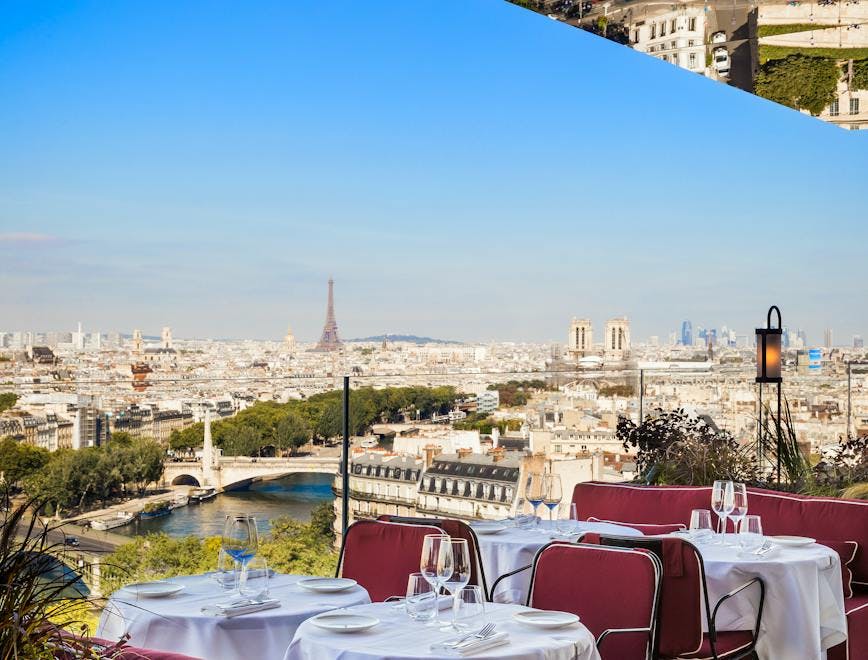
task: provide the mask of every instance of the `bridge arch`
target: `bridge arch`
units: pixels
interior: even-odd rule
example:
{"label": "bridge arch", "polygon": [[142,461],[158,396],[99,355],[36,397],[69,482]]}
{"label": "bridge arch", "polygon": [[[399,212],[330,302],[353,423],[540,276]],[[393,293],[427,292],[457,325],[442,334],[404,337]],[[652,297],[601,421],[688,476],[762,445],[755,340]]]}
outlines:
{"label": "bridge arch", "polygon": [[201,485],[199,481],[195,476],[188,474],[180,474],[172,479],[171,485],[178,485],[193,486],[198,487]]}

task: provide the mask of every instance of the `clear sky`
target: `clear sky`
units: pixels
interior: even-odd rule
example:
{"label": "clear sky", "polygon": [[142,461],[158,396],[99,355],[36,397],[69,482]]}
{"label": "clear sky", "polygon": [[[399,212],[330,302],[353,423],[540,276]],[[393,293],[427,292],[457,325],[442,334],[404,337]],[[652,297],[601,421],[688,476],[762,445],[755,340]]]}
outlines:
{"label": "clear sky", "polygon": [[696,324],[752,330],[772,302],[782,307],[785,325],[804,327],[815,342],[830,325],[840,341],[868,330],[866,283],[868,135],[846,132],[497,0],[415,0],[408,2],[27,2],[3,1],[0,16],[0,329],[71,329],[78,319],[89,329],[155,332],[170,324],[177,336],[279,338],[290,323],[300,340],[315,340],[324,321],[327,277],[335,276],[338,325],[343,337],[403,332],[458,339],[564,340],[571,316],[589,316],[600,327],[608,316],[627,314],[635,336],[666,335],[688,317]]}

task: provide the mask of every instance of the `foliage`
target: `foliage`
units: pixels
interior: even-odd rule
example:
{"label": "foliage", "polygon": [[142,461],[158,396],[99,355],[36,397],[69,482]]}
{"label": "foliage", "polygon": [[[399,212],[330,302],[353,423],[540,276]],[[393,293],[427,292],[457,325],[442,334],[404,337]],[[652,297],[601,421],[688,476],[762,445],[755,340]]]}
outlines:
{"label": "foliage", "polygon": [[87,631],[79,624],[78,616],[85,601],[77,574],[71,570],[57,571],[55,567],[63,567],[53,555],[60,553],[61,547],[50,542],[49,537],[50,528],[40,523],[34,514],[39,507],[32,501],[14,507],[7,515],[0,531],[0,660],[53,660],[60,645],[67,646],[76,658],[111,657],[121,646],[99,651],[86,641],[62,637],[63,631],[59,621],[74,632],[83,634]]}
{"label": "foliage", "polygon": [[772,471],[776,472],[779,458],[781,471],[780,475],[774,474],[779,487],[785,486],[789,490],[807,493],[815,492],[816,484],[808,456],[800,447],[788,403],[785,403],[782,413],[780,439],[778,437],[775,419],[770,407],[766,406],[760,431],[761,445],[764,449],[766,465],[771,466],[767,478],[772,479]]}
{"label": "foliage", "polygon": [[103,447],[89,447],[78,450],[64,449],[52,453],[47,463],[37,472],[31,474],[24,482],[25,491],[45,504],[47,510],[56,512],[73,508],[81,509],[132,492],[143,493],[149,484],[156,482],[162,477],[164,452],[158,444],[150,440],[136,439],[127,444],[111,444]]}
{"label": "foliage", "polygon": [[0,393],[0,413],[4,412],[14,407],[17,402],[18,397],[15,393],[9,392]]}
{"label": "foliage", "polygon": [[680,409],[673,411],[658,410],[656,414],[647,416],[643,423],[638,425],[626,418],[620,418],[617,426],[616,437],[623,442],[625,449],[638,448],[637,465],[642,479],[650,484],[711,485],[716,479],[728,479],[744,482],[755,482],[757,475],[756,463],[751,448],[740,446],[728,432],[718,430],[700,418],[692,417]]}
{"label": "foliage", "polygon": [[856,484],[868,481],[868,435],[844,440],[832,451],[826,454],[814,468],[814,475],[818,482],[837,489],[845,489]]}
{"label": "foliage", "polygon": [[[131,582],[155,580],[180,575],[200,574],[215,569],[221,541],[220,537],[197,538],[190,536],[178,539],[161,533],[140,536],[118,548],[103,564],[102,578],[109,592]],[[275,571],[283,573],[300,573],[312,575],[334,575],[338,558],[333,548],[334,536],[331,526],[334,516],[332,503],[325,503],[313,510],[310,524],[283,517],[271,519],[271,533],[260,540],[259,553]]]}
{"label": "foliage", "polygon": [[768,25],[761,25],[757,26],[757,36],[760,38],[771,36],[817,30],[826,27],[814,24],[802,24],[796,23],[794,24]]}
{"label": "foliage", "polygon": [[486,389],[490,391],[497,391],[499,395],[499,399],[501,406],[510,407],[526,405],[533,393],[551,389],[543,380],[537,379],[531,380],[510,380],[505,383],[491,384]]}
{"label": "foliage", "polygon": [[834,62],[855,59],[859,60],[868,58],[868,47],[854,48],[831,48],[799,47],[759,45],[759,63],[764,64],[773,60],[783,60],[792,55],[800,55],[817,58],[826,58]]}
{"label": "foliage", "polygon": [[852,90],[863,90],[868,89],[868,59],[853,62],[853,77],[851,83]]}
{"label": "foliage", "polygon": [[45,449],[28,445],[9,438],[0,441],[0,471],[8,485],[14,486],[37,472],[44,467],[49,460],[51,454]]}
{"label": "foliage", "polygon": [[294,451],[307,443],[311,439],[310,431],[304,418],[300,415],[294,412],[290,412],[278,422],[275,432],[275,444],[278,449]]}
{"label": "foliage", "polygon": [[861,483],[859,484],[855,484],[844,490],[841,494],[842,498],[853,499],[861,499],[868,500],[868,483]]}
{"label": "foliage", "polygon": [[605,397],[631,397],[635,395],[635,390],[632,385],[624,384],[622,385],[601,385],[598,390],[598,396]]}
{"label": "foliage", "polygon": [[467,416],[465,419],[454,422],[453,427],[457,430],[474,430],[484,435],[489,435],[496,426],[502,435],[508,430],[518,430],[521,426],[521,421],[517,419],[500,420],[496,420],[492,417],[484,414],[475,413]]}
{"label": "foliage", "polygon": [[770,60],[761,66],[755,82],[756,93],[763,97],[792,108],[808,110],[812,115],[819,115],[835,98],[837,85],[840,75],[840,70],[836,62],[831,59],[798,54],[792,54],[781,60]]}

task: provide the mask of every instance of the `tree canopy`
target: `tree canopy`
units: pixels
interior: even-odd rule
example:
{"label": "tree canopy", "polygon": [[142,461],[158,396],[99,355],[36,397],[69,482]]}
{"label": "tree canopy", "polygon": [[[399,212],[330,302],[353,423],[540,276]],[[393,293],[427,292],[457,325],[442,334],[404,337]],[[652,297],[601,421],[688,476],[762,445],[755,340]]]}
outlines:
{"label": "tree canopy", "polygon": [[0,413],[1,413],[14,407],[17,402],[18,397],[15,393],[9,392],[0,393]]}
{"label": "tree canopy", "polygon": [[795,109],[807,110],[814,115],[818,115],[835,100],[838,81],[841,73],[837,63],[833,59],[797,54],[791,54],[784,59],[770,60],[761,66],[755,82],[756,93],[765,98]]}
{"label": "tree canopy", "polygon": [[48,463],[51,454],[45,449],[28,445],[8,438],[0,441],[0,471],[8,484],[15,486],[41,469]]}

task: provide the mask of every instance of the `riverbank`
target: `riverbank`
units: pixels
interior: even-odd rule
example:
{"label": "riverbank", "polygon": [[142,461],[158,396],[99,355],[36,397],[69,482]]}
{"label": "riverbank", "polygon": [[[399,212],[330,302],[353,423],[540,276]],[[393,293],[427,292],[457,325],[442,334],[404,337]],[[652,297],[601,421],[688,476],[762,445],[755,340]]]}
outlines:
{"label": "riverbank", "polygon": [[62,519],[58,522],[65,523],[81,524],[99,518],[112,515],[118,512],[126,512],[137,514],[149,503],[165,500],[172,500],[176,494],[181,493],[187,495],[191,486],[171,486],[144,496],[134,498],[99,509],[85,512],[75,516]]}

